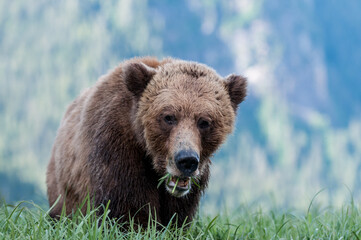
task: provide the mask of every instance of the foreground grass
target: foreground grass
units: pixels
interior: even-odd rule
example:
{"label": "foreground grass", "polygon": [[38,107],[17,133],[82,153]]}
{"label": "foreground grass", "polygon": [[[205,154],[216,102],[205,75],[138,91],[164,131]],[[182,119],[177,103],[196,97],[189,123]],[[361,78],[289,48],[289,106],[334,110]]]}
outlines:
{"label": "foreground grass", "polygon": [[132,222],[129,231],[122,230],[122,226],[114,220],[108,218],[107,212],[100,217],[96,217],[95,211],[90,211],[84,216],[80,213],[75,213],[72,219],[63,217],[58,221],[54,221],[48,217],[48,212],[34,204],[22,202],[14,206],[3,204],[0,208],[0,239],[361,239],[361,216],[359,208],[351,203],[338,210],[330,208],[322,210],[309,208],[307,212],[300,214],[278,210],[264,212],[260,209],[253,210],[246,206],[242,206],[231,214],[213,217],[199,217],[193,222],[187,226],[180,224],[168,225],[157,231],[154,220],[149,220],[148,226],[143,230],[138,229]]}

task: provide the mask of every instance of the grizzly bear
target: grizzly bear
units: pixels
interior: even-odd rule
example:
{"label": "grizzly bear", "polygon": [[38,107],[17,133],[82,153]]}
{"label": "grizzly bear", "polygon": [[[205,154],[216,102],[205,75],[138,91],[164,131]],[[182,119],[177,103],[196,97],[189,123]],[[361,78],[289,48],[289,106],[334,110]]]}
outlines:
{"label": "grizzly bear", "polygon": [[61,123],[56,137],[47,171],[47,192],[51,208],[50,215],[55,218],[60,215],[64,205],[66,214],[70,214],[79,207],[84,199],[90,195],[96,207],[109,204],[110,216],[124,222],[131,216],[141,225],[146,225],[150,214],[165,226],[175,214],[179,221],[191,221],[195,214],[202,194],[207,186],[210,173],[211,156],[232,131],[238,105],[245,99],[247,81],[243,76],[231,75],[223,79],[211,68],[199,63],[169,58],[160,61],[150,57],[131,59],[123,62],[112,71],[98,80],[94,86],[86,90],[70,104]]}

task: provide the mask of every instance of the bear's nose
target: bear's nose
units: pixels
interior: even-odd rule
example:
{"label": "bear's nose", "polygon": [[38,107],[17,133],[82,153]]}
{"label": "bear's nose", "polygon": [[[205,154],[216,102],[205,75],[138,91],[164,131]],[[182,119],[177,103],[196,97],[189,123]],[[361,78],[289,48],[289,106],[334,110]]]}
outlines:
{"label": "bear's nose", "polygon": [[199,157],[197,153],[193,151],[189,150],[180,150],[175,156],[175,162],[177,167],[185,176],[189,176],[197,169],[199,161]]}

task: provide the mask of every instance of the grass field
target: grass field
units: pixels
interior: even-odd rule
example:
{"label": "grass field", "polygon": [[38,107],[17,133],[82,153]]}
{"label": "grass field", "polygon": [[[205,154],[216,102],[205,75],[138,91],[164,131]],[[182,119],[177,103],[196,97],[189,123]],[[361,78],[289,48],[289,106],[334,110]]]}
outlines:
{"label": "grass field", "polygon": [[224,214],[220,216],[198,216],[192,223],[187,226],[173,222],[175,224],[162,227],[162,231],[156,229],[154,220],[149,220],[148,226],[142,230],[138,229],[131,221],[130,229],[126,231],[122,230],[122,226],[114,220],[108,218],[106,210],[104,215],[97,217],[94,210],[90,211],[84,216],[78,212],[70,219],[63,217],[58,221],[54,221],[49,218],[47,211],[34,204],[27,202],[21,202],[14,206],[3,203],[0,208],[0,239],[128,239],[361,239],[361,219],[360,208],[352,202],[339,209],[313,207],[311,202],[309,209],[303,213],[297,213],[293,211],[272,210],[264,211],[247,206],[241,206],[230,214]]}

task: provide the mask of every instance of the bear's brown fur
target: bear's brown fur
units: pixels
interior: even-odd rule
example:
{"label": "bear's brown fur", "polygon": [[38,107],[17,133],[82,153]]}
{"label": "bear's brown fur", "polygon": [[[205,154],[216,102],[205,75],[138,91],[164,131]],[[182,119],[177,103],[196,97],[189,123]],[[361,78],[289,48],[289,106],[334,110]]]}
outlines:
{"label": "bear's brown fur", "polygon": [[[207,186],[209,175],[210,157],[232,130],[238,104],[243,101],[246,95],[246,79],[236,75],[231,75],[223,79],[213,70],[202,64],[168,58],[162,61],[149,57],[132,59],[124,62],[108,74],[100,78],[94,86],[86,90],[69,106],[61,123],[54,145],[47,173],[48,198],[51,207],[60,195],[62,197],[50,212],[53,217],[60,215],[65,200],[66,213],[70,214],[86,197],[89,192],[96,206],[109,203],[110,217],[122,217],[123,222],[128,220],[128,216],[135,216],[136,221],[146,225],[149,215],[149,205],[160,224],[167,224],[176,212],[179,221],[191,220],[195,213],[202,193]],[[158,189],[159,179],[166,174],[170,174]],[[191,176],[198,183],[199,187],[191,181]]]}

